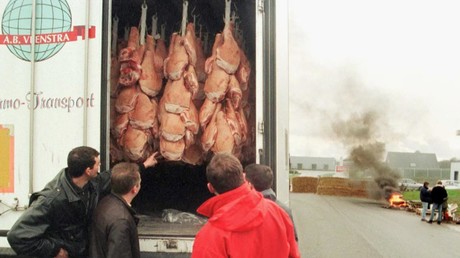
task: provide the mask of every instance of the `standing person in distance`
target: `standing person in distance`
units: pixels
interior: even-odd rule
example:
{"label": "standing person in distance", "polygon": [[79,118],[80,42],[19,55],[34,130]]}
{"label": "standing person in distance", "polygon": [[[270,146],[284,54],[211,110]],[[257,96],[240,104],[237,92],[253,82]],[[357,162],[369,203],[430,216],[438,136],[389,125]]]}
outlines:
{"label": "standing person in distance", "polygon": [[198,208],[197,212],[209,218],[207,223],[200,229],[195,239],[192,252],[192,258],[223,258],[229,257],[236,258],[247,257],[254,258],[277,257],[290,257],[294,258],[301,257],[295,240],[293,226],[291,220],[285,211],[272,201],[266,199],[258,192],[251,189],[245,181],[242,166],[239,160],[231,154],[223,153],[214,155],[206,169],[206,174],[209,192],[216,194],[206,201]]}
{"label": "standing person in distance", "polygon": [[131,202],[138,193],[141,186],[141,179],[138,164],[123,162],[113,166],[111,176],[112,192],[101,200],[94,213],[91,229],[90,252],[90,257],[107,258],[140,258],[140,251],[137,227],[138,219],[134,210],[131,206]]}
{"label": "standing person in distance", "polygon": [[[69,152],[67,160],[67,167],[61,170],[54,179],[49,182],[41,191],[32,194],[29,201],[29,207],[19,218],[8,232],[7,239],[13,250],[19,255],[24,255],[36,257],[75,258],[88,258],[89,236],[89,228],[93,212],[100,198],[110,192],[110,181],[111,171],[106,171],[99,173],[100,162],[99,151],[87,146],[81,146],[73,149]],[[156,165],[155,152],[140,166],[144,169]]]}
{"label": "standing person in distance", "polygon": [[447,192],[442,184],[442,181],[438,180],[436,185],[431,191],[431,197],[433,202],[432,211],[430,216],[430,220],[427,222],[431,224],[433,222],[434,214],[434,210],[438,210],[437,224],[441,224],[442,219],[443,207],[443,203],[446,199],[448,196]]}
{"label": "standing person in distance", "polygon": [[272,190],[273,182],[273,174],[272,170],[269,166],[258,164],[251,164],[246,166],[244,170],[246,179],[250,186],[251,187],[262,194],[264,198],[271,200],[278,204],[290,217],[294,227],[294,232],[296,241],[298,241],[297,233],[296,231],[291,209],[287,206],[281,202],[277,200],[276,193]]}
{"label": "standing person in distance", "polygon": [[420,190],[420,199],[422,203],[422,212],[421,217],[422,215],[421,221],[426,221],[426,216],[427,210],[432,201],[431,198],[431,193],[428,186],[429,184],[430,183],[425,181],[423,185]]}

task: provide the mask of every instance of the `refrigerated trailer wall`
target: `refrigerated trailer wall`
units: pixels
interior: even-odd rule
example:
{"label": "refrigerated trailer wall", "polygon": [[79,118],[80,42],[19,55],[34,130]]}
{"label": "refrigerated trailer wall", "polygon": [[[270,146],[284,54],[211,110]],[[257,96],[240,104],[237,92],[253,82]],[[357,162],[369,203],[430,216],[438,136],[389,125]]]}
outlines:
{"label": "refrigerated trailer wall", "polygon": [[0,220],[2,229],[8,229],[17,218],[20,212],[8,210],[12,207],[21,210],[28,204],[28,197],[31,192],[39,190],[62,168],[66,166],[66,157],[69,150],[77,145],[89,145],[96,148],[100,147],[101,66],[102,38],[102,2],[69,0],[37,1],[0,1],[1,28],[0,45],[2,86],[0,86],[0,126],[10,139],[11,146],[7,149],[3,143],[0,153],[6,152],[10,166],[1,168],[0,175],[9,175],[7,186],[0,187]]}

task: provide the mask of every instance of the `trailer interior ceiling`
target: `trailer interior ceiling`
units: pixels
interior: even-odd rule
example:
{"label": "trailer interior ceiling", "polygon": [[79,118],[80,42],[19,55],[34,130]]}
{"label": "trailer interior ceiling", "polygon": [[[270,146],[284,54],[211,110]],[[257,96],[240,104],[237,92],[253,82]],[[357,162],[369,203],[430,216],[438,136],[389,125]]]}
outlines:
{"label": "trailer interior ceiling", "polygon": [[[141,190],[133,202],[134,208],[141,214],[153,215],[161,213],[163,209],[175,209],[188,212],[195,212],[197,207],[212,195],[207,191],[205,173],[206,164],[196,166],[178,162],[161,162],[156,167],[149,169],[143,174]],[[147,6],[147,31],[150,35],[152,23],[152,16],[156,14],[158,27],[164,24],[165,30],[165,39],[168,47],[170,35],[174,32],[179,32],[181,27],[183,6],[184,0],[111,0],[112,15],[109,19],[118,18],[118,39],[123,38],[126,28],[139,26],[142,6]],[[207,31],[209,38],[209,48],[211,48],[216,34],[222,32],[224,25],[224,19],[226,0],[189,0],[188,5],[188,22],[195,22],[195,29],[201,27],[203,36]],[[236,14],[238,26],[242,32],[244,43],[242,47],[252,67],[251,81],[255,85],[255,11],[256,5],[255,0],[231,0],[232,10]],[[255,86],[249,94],[254,100]],[[256,130],[254,125],[250,130]],[[205,51],[207,57],[211,55]],[[197,36],[201,34],[197,31]],[[157,32],[160,33],[160,27]]]}
{"label": "trailer interior ceiling", "polygon": [[[138,26],[141,13],[141,7],[144,3],[148,6],[147,15],[147,26],[151,27],[151,18],[154,14],[158,16],[158,24],[166,24],[166,30],[167,40],[169,35],[180,30],[181,24],[183,5],[184,0],[112,0],[112,7],[113,17],[119,17],[119,34],[123,35],[123,29],[127,26]],[[223,30],[224,26],[224,16],[226,0],[188,0],[188,21],[193,23],[193,17],[196,17],[196,25],[201,25],[203,28],[203,32],[208,32],[210,36],[209,39],[213,42],[213,36]],[[244,46],[249,60],[254,60],[255,36],[255,0],[232,0],[232,12],[236,12],[238,25],[243,31],[245,42]]]}

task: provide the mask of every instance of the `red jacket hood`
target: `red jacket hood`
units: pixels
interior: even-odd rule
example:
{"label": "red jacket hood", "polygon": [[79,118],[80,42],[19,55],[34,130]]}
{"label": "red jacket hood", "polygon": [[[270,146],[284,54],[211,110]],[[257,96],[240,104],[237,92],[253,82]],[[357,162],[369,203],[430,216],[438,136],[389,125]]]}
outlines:
{"label": "red jacket hood", "polygon": [[214,226],[229,231],[246,231],[254,228],[258,226],[262,223],[267,210],[266,204],[262,201],[263,197],[259,192],[250,189],[246,183],[241,186],[233,190],[227,192],[223,194],[217,195],[209,199],[200,206],[197,210],[197,212],[209,218],[208,223],[210,223]]}

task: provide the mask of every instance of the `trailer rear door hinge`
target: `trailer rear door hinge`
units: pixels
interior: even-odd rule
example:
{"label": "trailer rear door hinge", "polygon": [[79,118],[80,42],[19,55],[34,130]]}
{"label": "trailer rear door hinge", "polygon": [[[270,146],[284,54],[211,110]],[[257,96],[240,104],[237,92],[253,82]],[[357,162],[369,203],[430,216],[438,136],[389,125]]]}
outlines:
{"label": "trailer rear door hinge", "polygon": [[262,121],[263,122],[259,122],[258,125],[258,133],[263,134],[264,134],[264,122]]}
{"label": "trailer rear door hinge", "polygon": [[263,13],[264,11],[265,0],[258,0],[258,10]]}

